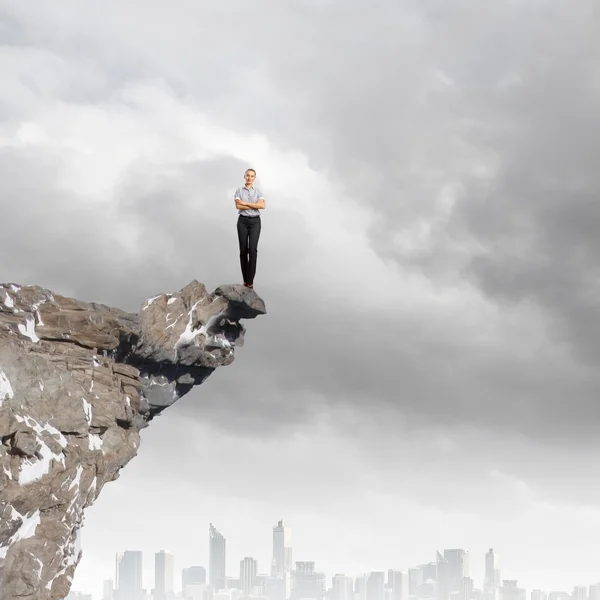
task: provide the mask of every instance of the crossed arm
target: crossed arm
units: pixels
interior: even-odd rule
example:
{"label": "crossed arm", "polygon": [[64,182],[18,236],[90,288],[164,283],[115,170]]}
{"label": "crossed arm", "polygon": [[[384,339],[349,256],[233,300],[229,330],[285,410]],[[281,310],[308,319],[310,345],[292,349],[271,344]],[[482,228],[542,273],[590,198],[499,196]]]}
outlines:
{"label": "crossed arm", "polygon": [[261,198],[255,203],[243,202],[240,198],[235,198],[235,203],[236,209],[242,210],[249,209],[265,209],[265,199]]}

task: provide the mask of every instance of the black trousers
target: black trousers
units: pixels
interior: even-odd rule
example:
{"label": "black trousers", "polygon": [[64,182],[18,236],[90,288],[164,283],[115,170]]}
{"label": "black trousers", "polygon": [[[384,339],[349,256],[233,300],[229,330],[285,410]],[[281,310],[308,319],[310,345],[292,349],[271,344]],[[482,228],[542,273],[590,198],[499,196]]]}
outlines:
{"label": "black trousers", "polygon": [[257,259],[257,250],[261,229],[261,217],[248,217],[241,215],[238,217],[237,228],[240,252],[240,262],[243,279],[246,284],[253,284],[256,271]]}

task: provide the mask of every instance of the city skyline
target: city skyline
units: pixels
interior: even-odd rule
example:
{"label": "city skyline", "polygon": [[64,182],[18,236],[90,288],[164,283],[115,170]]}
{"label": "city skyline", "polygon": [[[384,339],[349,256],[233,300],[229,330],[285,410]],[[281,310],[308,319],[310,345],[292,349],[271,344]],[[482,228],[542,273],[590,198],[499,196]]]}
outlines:
{"label": "city skyline", "polygon": [[[321,589],[328,594],[329,600],[352,600],[347,595],[350,588],[353,595],[363,586],[366,600],[452,600],[468,600],[478,593],[477,600],[600,600],[600,573],[597,581],[573,585],[572,590],[553,590],[538,586],[529,590],[520,585],[517,578],[504,576],[501,571],[499,553],[492,547],[474,562],[483,562],[483,578],[477,582],[471,575],[472,555],[468,549],[455,548],[435,551],[435,560],[402,568],[389,567],[356,573],[325,573],[312,561],[291,561],[293,549],[291,542],[291,527],[281,518],[272,528],[272,551],[269,566],[260,567],[257,559],[252,556],[242,557],[237,573],[234,566],[227,569],[226,536],[211,522],[208,527],[208,557],[216,562],[208,569],[203,565],[191,565],[174,569],[175,555],[162,549],[154,554],[154,600],[170,600],[188,584],[206,586],[216,592],[221,589],[235,589],[246,595],[260,597],[270,588],[272,595],[266,595],[264,600],[279,600],[320,597],[315,591]],[[115,582],[121,581],[127,594],[139,594],[142,590],[140,574],[143,552],[128,550],[116,553]],[[118,586],[113,586],[113,581],[104,580],[104,600],[109,600],[106,591],[114,588],[115,595],[110,600],[120,600]],[[291,590],[284,584],[275,588],[268,581],[280,577],[284,583],[288,573],[295,589]],[[211,571],[218,586],[223,581],[223,587],[215,587],[208,581]],[[255,586],[260,579],[262,592]],[[458,589],[463,596],[456,597]],[[539,592],[547,595],[539,598]]]}

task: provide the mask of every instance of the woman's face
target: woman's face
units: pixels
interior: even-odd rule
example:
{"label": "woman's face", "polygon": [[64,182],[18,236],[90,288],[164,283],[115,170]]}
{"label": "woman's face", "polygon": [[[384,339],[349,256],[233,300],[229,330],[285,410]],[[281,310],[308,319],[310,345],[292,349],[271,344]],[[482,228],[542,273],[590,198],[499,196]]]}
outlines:
{"label": "woman's face", "polygon": [[255,173],[253,171],[249,170],[247,172],[246,170],[245,177],[244,175],[247,184],[252,184],[254,181],[256,177]]}

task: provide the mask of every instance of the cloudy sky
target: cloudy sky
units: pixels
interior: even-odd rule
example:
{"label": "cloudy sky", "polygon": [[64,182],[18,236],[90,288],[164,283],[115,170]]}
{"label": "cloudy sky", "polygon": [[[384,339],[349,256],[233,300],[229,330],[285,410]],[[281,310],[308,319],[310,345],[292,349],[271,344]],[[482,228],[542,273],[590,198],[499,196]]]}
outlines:
{"label": "cloudy sky", "polygon": [[313,560],[328,576],[414,566],[434,559],[436,548],[469,548],[476,585],[482,584],[484,553],[493,546],[501,556],[503,579],[517,579],[523,588],[567,589],[600,581],[599,396],[600,194],[600,17],[596,1],[520,0],[383,0],[370,6],[355,0],[242,1],[66,0],[60,3],[0,1],[0,186],[2,281],[40,284],[57,292],[136,311],[146,297],[200,280],[210,288],[240,281],[233,195],[248,165],[255,168],[267,199],[255,286],[270,314],[247,324],[247,337],[233,364],[220,370],[144,430],[140,453],[86,514],[83,557],[73,587],[99,593],[103,579],[113,576],[114,552],[130,548],[146,551],[145,586],[152,587],[152,553],[164,547],[175,554],[177,568],[208,562],[208,524],[212,521],[228,538],[228,574],[237,575],[241,557],[254,556],[265,573],[271,557],[271,527],[282,517],[293,527],[294,560]]}

